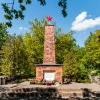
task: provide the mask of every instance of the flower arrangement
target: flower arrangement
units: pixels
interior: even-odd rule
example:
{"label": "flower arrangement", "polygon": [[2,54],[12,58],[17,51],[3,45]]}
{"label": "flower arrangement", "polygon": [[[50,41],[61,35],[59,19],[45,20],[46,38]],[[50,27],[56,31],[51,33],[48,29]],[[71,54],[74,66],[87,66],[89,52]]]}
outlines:
{"label": "flower arrangement", "polygon": [[48,81],[47,80],[46,85],[49,86],[53,85],[52,81]]}
{"label": "flower arrangement", "polygon": [[32,84],[45,85],[49,86],[54,85],[56,85],[57,81],[58,83],[57,79],[48,81],[49,80],[42,79],[38,80],[35,78],[29,83]]}

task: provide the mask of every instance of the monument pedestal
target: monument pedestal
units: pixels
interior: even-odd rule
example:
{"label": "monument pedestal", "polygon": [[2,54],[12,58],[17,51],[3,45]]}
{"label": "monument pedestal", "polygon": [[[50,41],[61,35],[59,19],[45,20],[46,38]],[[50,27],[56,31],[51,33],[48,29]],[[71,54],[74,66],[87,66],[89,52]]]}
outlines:
{"label": "monument pedestal", "polygon": [[50,80],[48,81],[52,80],[51,81],[56,79],[58,82],[62,83],[62,64],[37,64],[36,69],[36,76],[37,80],[45,79],[46,80]]}

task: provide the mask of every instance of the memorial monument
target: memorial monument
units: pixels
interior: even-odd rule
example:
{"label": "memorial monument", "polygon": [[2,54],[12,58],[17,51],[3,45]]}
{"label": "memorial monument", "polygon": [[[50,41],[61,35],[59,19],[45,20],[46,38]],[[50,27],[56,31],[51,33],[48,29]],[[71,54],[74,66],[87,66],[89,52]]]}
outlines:
{"label": "memorial monument", "polygon": [[[37,64],[36,67],[36,79],[39,80],[44,79],[50,81],[55,80],[55,79],[62,83],[62,64],[56,64],[55,57],[55,48],[54,33],[54,25],[50,24],[46,24],[48,25],[45,25],[45,29],[44,40],[44,51],[43,64]],[[47,16],[47,20],[50,21],[51,21],[52,18],[49,16]]]}

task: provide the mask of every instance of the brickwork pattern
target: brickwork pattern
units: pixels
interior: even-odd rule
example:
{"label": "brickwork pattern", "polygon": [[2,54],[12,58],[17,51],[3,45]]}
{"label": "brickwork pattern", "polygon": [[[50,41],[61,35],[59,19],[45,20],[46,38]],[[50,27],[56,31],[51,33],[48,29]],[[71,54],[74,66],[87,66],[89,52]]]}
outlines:
{"label": "brickwork pattern", "polygon": [[44,54],[43,63],[55,63],[55,49],[54,36],[54,25],[47,25],[45,26],[45,30],[44,43]]}

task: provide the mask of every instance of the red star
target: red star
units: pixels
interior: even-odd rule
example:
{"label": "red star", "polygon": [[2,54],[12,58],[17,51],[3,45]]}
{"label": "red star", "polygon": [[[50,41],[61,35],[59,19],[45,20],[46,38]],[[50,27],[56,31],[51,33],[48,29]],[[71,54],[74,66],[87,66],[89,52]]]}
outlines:
{"label": "red star", "polygon": [[45,18],[47,18],[47,21],[52,21],[52,17],[49,15]]}

